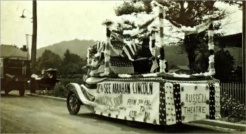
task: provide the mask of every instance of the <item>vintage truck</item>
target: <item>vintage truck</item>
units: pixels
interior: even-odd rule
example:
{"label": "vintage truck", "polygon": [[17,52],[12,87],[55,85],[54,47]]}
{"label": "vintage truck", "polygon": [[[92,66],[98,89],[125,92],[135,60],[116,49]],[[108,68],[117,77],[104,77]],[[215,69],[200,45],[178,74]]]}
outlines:
{"label": "vintage truck", "polygon": [[[70,114],[78,114],[81,105],[85,105],[93,112],[98,115],[129,121],[140,122],[159,125],[172,125],[207,119],[216,119],[220,118],[220,82],[212,77],[215,73],[214,64],[214,51],[212,23],[210,19],[203,24],[193,27],[188,27],[182,26],[178,27],[170,25],[166,27],[168,21],[163,18],[165,12],[165,8],[157,2],[153,1],[151,4],[158,8],[158,14],[149,14],[123,15],[119,22],[108,20],[103,23],[106,27],[106,43],[100,42],[88,49],[87,62],[88,74],[84,77],[85,83],[81,85],[76,83],[71,83],[66,86],[69,91],[67,98],[67,107]],[[210,54],[209,59],[209,66],[207,72],[195,74],[178,74],[168,72],[165,56],[164,46],[168,44],[167,42],[171,37],[164,38],[164,31],[169,32],[169,27],[175,28],[186,34],[198,33],[207,30],[209,39],[208,46]],[[114,24],[123,26],[130,23],[124,20],[133,20],[134,16],[136,21],[143,20],[143,23],[138,22],[137,27],[130,30],[128,29],[122,32],[119,32],[111,27]],[[134,37],[139,36],[145,31],[149,37],[149,41],[133,41],[137,38],[133,38],[131,42],[123,40],[120,34],[125,34]],[[138,47],[142,43],[140,50],[145,54],[140,55]],[[151,55],[146,54],[146,50],[145,46],[147,46]],[[145,28],[146,30],[140,30]]]}
{"label": "vintage truck", "polygon": [[7,94],[11,91],[14,90],[18,90],[20,96],[24,96],[26,90],[28,86],[26,85],[28,85],[27,81],[30,80],[31,71],[30,66],[30,60],[27,60],[27,52],[24,52],[20,49],[14,46],[6,45],[1,45],[1,91],[5,91],[5,94]]}

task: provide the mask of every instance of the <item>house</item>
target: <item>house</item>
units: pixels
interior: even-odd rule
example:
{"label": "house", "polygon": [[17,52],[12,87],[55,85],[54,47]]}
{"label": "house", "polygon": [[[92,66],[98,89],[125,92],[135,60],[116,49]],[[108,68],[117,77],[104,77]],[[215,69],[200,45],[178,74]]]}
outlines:
{"label": "house", "polygon": [[242,33],[238,33],[236,34],[228,35],[216,38],[215,40],[216,40],[219,46],[223,47],[225,51],[229,51],[231,55],[232,55],[235,60],[235,67],[240,66],[238,67],[242,67],[243,57],[242,40]]}
{"label": "house", "polygon": [[216,38],[216,39],[221,45],[222,43],[224,47],[238,47],[242,48],[242,33],[238,33],[236,34],[228,35]]}
{"label": "house", "polygon": [[[17,47],[12,45],[5,45],[1,44],[1,58],[5,59],[4,58],[16,59],[23,60],[27,60],[27,53],[28,55],[27,51],[24,51]],[[22,47],[25,49],[25,46]]]}
{"label": "house", "polygon": [[243,50],[242,33],[238,33],[236,34],[228,35],[216,38],[215,40],[216,40],[219,46],[223,47],[224,50],[227,51],[233,56],[234,60],[234,70],[232,70],[231,77],[230,76],[231,81],[236,82],[240,82],[244,80],[242,79],[245,79],[244,73],[243,72],[245,67],[242,66],[245,66],[243,62],[245,59],[245,57],[243,57],[243,54],[245,50]]}

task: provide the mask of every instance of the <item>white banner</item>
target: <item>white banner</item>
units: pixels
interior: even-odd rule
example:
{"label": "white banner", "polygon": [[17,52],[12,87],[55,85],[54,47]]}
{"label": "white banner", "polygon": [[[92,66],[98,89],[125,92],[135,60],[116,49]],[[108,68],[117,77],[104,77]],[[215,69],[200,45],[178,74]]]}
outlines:
{"label": "white banner", "polygon": [[208,84],[192,84],[184,83],[179,85],[181,85],[181,103],[183,103],[182,110],[182,118],[184,118],[182,122],[188,122],[198,120],[206,119],[206,116],[209,115],[209,104],[206,102],[209,101],[209,91]]}
{"label": "white banner", "polygon": [[94,101],[98,104],[95,108],[96,115],[97,114],[113,117],[114,118],[130,120],[149,123],[159,124],[159,99],[160,83],[158,82],[140,82],[142,81],[134,82],[116,82],[110,81],[112,82],[103,82],[98,84],[97,87],[96,100]]}
{"label": "white banner", "polygon": [[32,35],[26,34],[26,40],[27,44],[26,42],[27,52],[27,59],[30,60],[31,60],[31,55],[32,41]]}

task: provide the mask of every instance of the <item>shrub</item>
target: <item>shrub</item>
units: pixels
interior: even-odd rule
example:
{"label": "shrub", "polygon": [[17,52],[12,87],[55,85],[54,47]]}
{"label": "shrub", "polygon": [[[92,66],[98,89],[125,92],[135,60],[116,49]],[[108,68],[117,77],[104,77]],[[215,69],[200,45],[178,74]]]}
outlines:
{"label": "shrub", "polygon": [[60,82],[55,85],[54,90],[51,95],[57,97],[59,97],[66,98],[69,92],[66,88],[66,85],[70,83],[71,82],[81,84],[83,83],[83,80],[81,79],[61,79]]}
{"label": "shrub", "polygon": [[54,90],[52,94],[54,95],[52,96],[59,97],[66,98],[69,92],[64,85],[60,82],[56,84],[54,88]]}
{"label": "shrub", "polygon": [[228,119],[234,119],[234,122],[237,121],[245,120],[245,116],[246,106],[243,104],[242,104],[237,100],[233,98],[231,97],[233,96],[228,96],[225,92],[221,97],[221,116],[224,117],[228,117]]}

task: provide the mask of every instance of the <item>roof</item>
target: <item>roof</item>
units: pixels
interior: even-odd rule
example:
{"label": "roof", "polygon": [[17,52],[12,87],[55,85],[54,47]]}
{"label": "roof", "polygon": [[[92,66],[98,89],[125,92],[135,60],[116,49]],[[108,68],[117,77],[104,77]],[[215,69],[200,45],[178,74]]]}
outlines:
{"label": "roof", "polygon": [[241,47],[242,47],[242,33],[238,33],[236,34],[228,35],[220,37],[217,38],[217,39],[220,43],[225,45],[226,46]]}
{"label": "roof", "polygon": [[178,68],[183,70],[187,70],[187,71],[191,69],[187,66],[177,66]]}
{"label": "roof", "polygon": [[5,45],[1,44],[1,58],[12,58],[23,59],[27,59],[27,52],[23,51],[17,47],[12,45]]}

